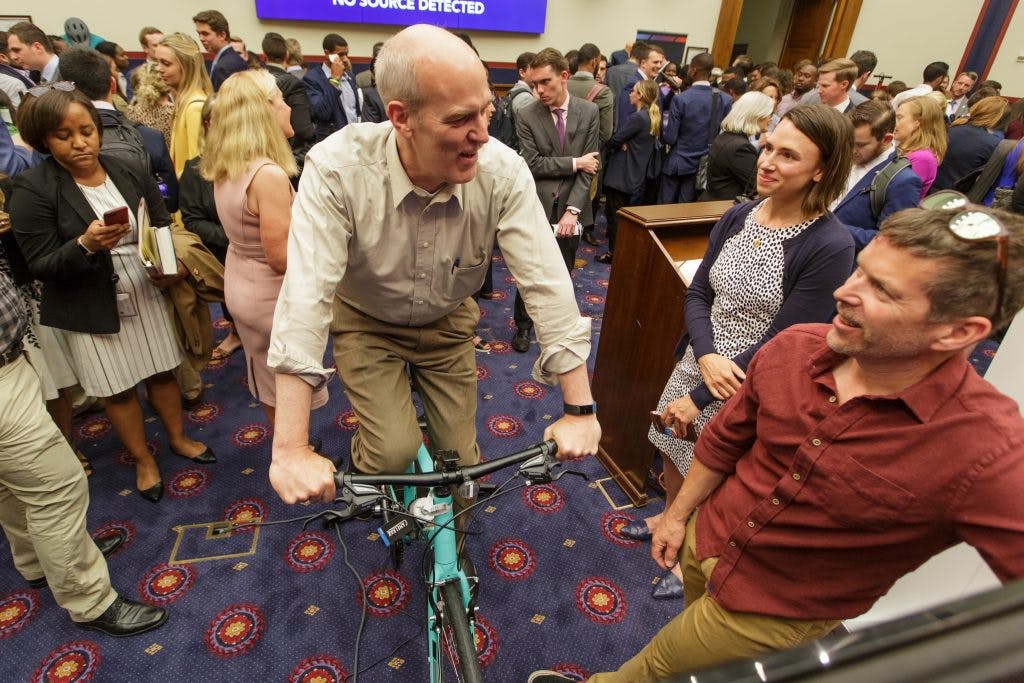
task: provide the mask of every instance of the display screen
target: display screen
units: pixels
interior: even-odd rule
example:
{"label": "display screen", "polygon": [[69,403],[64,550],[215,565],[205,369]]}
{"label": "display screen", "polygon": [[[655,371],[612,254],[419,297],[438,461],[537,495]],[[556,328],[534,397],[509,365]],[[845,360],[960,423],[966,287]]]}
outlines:
{"label": "display screen", "polygon": [[489,30],[540,34],[544,32],[547,0],[300,0],[255,0],[257,16],[262,19],[284,19],[332,22],[405,25],[425,23],[447,28]]}

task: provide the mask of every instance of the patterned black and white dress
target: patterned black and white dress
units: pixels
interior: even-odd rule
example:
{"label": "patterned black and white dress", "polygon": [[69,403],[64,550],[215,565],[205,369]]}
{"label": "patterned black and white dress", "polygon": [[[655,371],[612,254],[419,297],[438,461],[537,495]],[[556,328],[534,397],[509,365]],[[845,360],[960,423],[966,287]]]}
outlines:
{"label": "patterned black and white dress", "polygon": [[[714,293],[710,316],[716,352],[727,358],[733,358],[759,341],[768,329],[783,303],[784,242],[795,237],[817,220],[817,216],[800,224],[783,228],[768,228],[757,222],[756,217],[764,202],[748,213],[740,231],[726,240],[709,272],[709,284]],[[675,367],[656,406],[659,413],[669,403],[687,394],[704,382],[691,345]],[[652,427],[649,432],[649,439],[662,453],[669,457],[685,477],[693,458],[693,443],[661,434]],[[694,426],[698,434],[721,407],[723,401],[711,401],[695,420]]]}

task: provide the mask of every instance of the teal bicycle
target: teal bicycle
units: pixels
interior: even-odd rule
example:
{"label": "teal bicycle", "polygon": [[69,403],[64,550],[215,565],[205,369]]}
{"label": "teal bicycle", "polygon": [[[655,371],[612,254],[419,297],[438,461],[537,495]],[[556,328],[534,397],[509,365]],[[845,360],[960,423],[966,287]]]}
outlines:
{"label": "teal bicycle", "polygon": [[[469,467],[459,467],[457,453],[441,451],[436,456],[441,469],[435,470],[435,460],[421,444],[416,459],[405,474],[391,475],[335,474],[339,502],[345,507],[322,514],[332,523],[374,515],[383,518],[377,532],[390,550],[395,566],[401,563],[405,544],[415,541],[424,542],[428,547],[423,559],[427,601],[428,658],[431,683],[452,680],[479,683],[481,679],[474,634],[474,623],[478,578],[468,559],[457,551],[456,517],[467,513],[483,500],[455,513],[452,488],[458,488],[460,499],[477,498],[480,477],[517,464],[517,471],[489,497],[505,492],[504,487],[517,477],[524,479],[526,486],[551,482],[568,473],[581,474],[567,470],[551,473],[562,464],[554,458],[557,446],[551,440],[504,457]],[[355,669],[358,674],[358,637]]]}

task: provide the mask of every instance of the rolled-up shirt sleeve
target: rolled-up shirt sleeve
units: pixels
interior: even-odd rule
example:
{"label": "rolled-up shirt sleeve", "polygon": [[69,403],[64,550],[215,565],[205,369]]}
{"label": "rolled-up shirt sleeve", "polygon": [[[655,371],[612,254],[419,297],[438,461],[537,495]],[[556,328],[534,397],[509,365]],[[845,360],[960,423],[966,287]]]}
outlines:
{"label": "rolled-up shirt sleeve", "polygon": [[353,225],[341,173],[322,162],[314,149],[307,159],[296,199],[293,205],[287,252],[287,268],[276,306],[268,357],[268,365],[278,373],[297,375],[316,389],[324,385],[335,371],[324,368],[322,360],[332,319],[332,307],[337,287],[345,273]]}
{"label": "rolled-up shirt sleeve", "polygon": [[591,320],[580,315],[570,277],[566,270],[555,238],[536,193],[532,177],[525,163],[521,163],[511,188],[504,201],[498,224],[497,239],[509,269],[514,277],[528,312],[534,322],[541,353],[533,369],[533,378],[550,385],[556,384],[557,376],[586,363],[590,353]]}

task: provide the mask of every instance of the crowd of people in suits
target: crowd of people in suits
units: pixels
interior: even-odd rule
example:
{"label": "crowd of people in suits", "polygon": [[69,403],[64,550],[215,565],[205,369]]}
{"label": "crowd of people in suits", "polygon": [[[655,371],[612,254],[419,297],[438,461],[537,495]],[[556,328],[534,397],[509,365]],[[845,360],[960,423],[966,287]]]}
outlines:
{"label": "crowd of people in suits", "polygon": [[[27,21],[0,33],[0,105],[15,113],[16,133],[0,129],[0,170],[8,180],[10,226],[1,225],[4,265],[28,314],[4,318],[12,329],[0,368],[24,352],[32,358],[54,427],[33,449],[72,453],[71,420],[75,387],[100,402],[135,463],[139,496],[156,504],[164,493],[159,467],[146,442],[137,387],[141,384],[165,428],[171,453],[205,465],[217,462],[212,450],[185,434],[181,410],[202,400],[201,367],[244,350],[249,390],[273,424],[276,412],[275,377],[268,360],[275,307],[285,277],[294,192],[311,148],[353,123],[383,123],[393,115],[375,88],[376,52],[367,71],[354,75],[347,42],[335,32],[323,37],[323,61],[306,65],[295,43],[272,31],[262,41],[263,62],[247,49],[220,12],[208,9],[192,17],[197,37],[144,27],[138,39],[148,59],[129,74],[123,48],[90,33],[82,20],[68,20],[63,46]],[[886,218],[939,190],[959,188],[980,204],[1024,211],[1024,108],[1009,106],[995,82],[981,83],[968,71],[950,81],[947,64],[927,65],[921,85],[901,91],[896,84],[862,93],[877,63],[871,52],[783,69],[742,55],[723,70],[704,52],[683,65],[669,63],[661,46],[636,41],[609,62],[591,42],[564,54],[551,47],[517,57],[519,80],[505,96],[494,95],[487,117],[523,159],[568,273],[574,269],[581,240],[598,246],[595,214],[605,207],[608,245],[596,261],[612,264],[620,208],[638,204],[733,200],[739,203],[718,223],[688,298],[688,336],[657,408],[671,435],[652,428],[650,439],[665,455],[668,502],[675,500],[693,457],[693,444],[674,437],[693,426],[696,436],[743,382],[748,362],[762,345],[791,324],[827,320],[834,309],[833,295]],[[30,581],[62,581],[54,593],[78,623],[121,636],[159,627],[167,612],[116,597],[98,549],[83,527],[89,463],[82,457],[76,477],[62,471],[71,525],[61,525],[58,551],[82,558],[80,572],[98,587],[87,596],[72,590],[74,567],[57,568],[58,558],[35,550],[24,520],[50,504],[46,498],[23,501],[29,512],[4,520],[19,571]],[[161,272],[137,256],[148,227],[170,225],[177,261]],[[512,349],[528,352],[537,310],[516,291]],[[232,331],[215,349],[205,300],[221,300]],[[656,597],[679,598],[684,588],[678,570],[659,583]],[[634,538],[650,538],[662,521],[656,516],[623,529]],[[328,389],[319,385],[309,407],[324,406]],[[493,296],[488,277],[477,295]],[[752,237],[741,246],[730,239],[740,233]]]}

